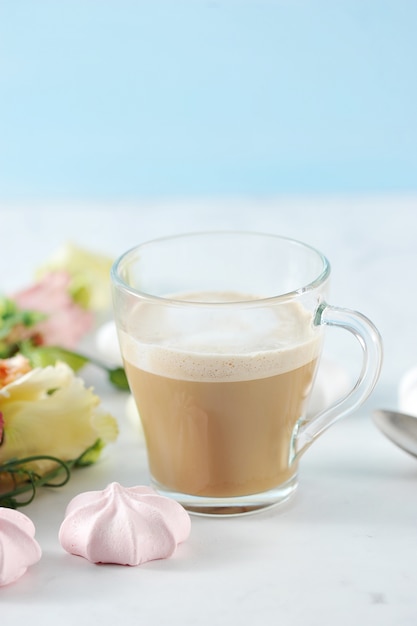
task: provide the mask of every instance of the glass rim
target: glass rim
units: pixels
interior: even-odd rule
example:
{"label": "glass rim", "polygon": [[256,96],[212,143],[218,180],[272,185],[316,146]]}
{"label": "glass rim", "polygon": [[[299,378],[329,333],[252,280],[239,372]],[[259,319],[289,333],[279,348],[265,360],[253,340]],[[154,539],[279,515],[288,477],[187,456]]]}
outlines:
{"label": "glass rim", "polygon": [[[276,234],[255,231],[233,230],[209,230],[205,231],[192,231],[154,238],[135,245],[128,249],[117,257],[113,263],[110,272],[110,276],[112,285],[142,300],[151,301],[161,304],[176,306],[216,307],[257,306],[295,299],[322,286],[330,276],[331,266],[326,256],[313,246],[295,238]],[[322,269],[317,277],[303,286],[291,291],[274,295],[252,299],[245,299],[229,301],[198,301],[182,299],[152,294],[134,287],[124,281],[120,274],[121,266],[140,251],[153,245],[184,239],[194,239],[200,237],[209,237],[221,236],[267,238],[298,246],[315,254],[322,261]]]}

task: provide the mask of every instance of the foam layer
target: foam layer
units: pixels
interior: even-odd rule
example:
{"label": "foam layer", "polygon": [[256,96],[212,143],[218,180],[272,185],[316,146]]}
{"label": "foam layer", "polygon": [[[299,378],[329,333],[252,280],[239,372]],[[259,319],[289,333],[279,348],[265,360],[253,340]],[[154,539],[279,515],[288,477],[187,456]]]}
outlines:
{"label": "foam layer", "polygon": [[[193,381],[235,381],[267,377],[286,372],[302,366],[317,357],[320,349],[320,333],[312,327],[310,314],[297,303],[291,301],[284,306],[259,308],[253,307],[166,307],[151,305],[141,305],[132,312],[125,332],[119,333],[124,359],[136,367],[162,376]],[[200,298],[205,294],[197,294],[194,299]],[[226,295],[230,302],[230,294]]]}

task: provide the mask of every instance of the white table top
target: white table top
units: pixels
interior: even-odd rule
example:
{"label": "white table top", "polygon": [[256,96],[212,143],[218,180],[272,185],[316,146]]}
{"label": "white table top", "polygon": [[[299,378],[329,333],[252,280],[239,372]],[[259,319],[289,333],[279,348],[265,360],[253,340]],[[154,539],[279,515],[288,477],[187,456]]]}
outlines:
{"label": "white table top", "polygon": [[[127,486],[147,483],[146,459],[142,441],[125,415],[126,394],[113,391],[102,377],[88,368],[84,375],[119,421],[121,433],[117,442],[108,448],[99,464],[74,473],[68,486],[54,491],[43,490],[34,502],[23,510],[36,524],[36,537],[43,550],[43,558],[16,583],[0,589],[1,619],[22,626],[34,621],[44,624],[143,624],[174,625],[284,624],[288,626],[379,625],[414,625],[417,621],[417,461],[394,446],[375,427],[370,416],[374,407],[397,407],[397,384],[406,370],[417,363],[416,336],[417,198],[349,198],[176,202],[157,204],[0,207],[3,235],[0,253],[3,292],[27,285],[32,277],[32,270],[67,240],[115,256],[140,241],[167,234],[206,229],[233,229],[265,231],[292,236],[316,246],[329,257],[333,268],[332,304],[358,309],[374,321],[384,338],[385,362],[377,389],[361,409],[326,432],[305,455],[301,465],[299,489],[294,499],[282,507],[245,517],[216,519],[193,516],[191,535],[170,560],[155,561],[136,567],[96,565],[65,553],[58,543],[58,532],[67,502],[80,491],[100,489],[115,480]],[[327,352],[353,370],[358,356],[357,347],[329,333]]]}

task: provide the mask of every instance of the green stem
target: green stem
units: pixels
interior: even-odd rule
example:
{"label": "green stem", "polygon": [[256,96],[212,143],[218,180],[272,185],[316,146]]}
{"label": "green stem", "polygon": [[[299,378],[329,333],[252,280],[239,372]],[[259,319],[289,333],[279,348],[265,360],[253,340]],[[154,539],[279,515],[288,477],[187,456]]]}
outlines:
{"label": "green stem", "polygon": [[[47,455],[35,455],[33,456],[11,460],[0,466],[0,473],[8,474],[15,482],[17,477],[25,479],[12,489],[7,492],[0,494],[0,506],[4,506],[14,508],[25,506],[31,503],[35,497],[37,488],[42,486],[57,487],[63,486],[69,481],[71,473],[71,467],[79,460],[66,462],[53,456]],[[57,464],[57,466],[42,476],[24,465],[39,460],[48,460]],[[28,492],[31,492],[29,499],[22,501],[16,497]],[[59,483],[51,482],[64,470],[64,477]]]}
{"label": "green stem", "polygon": [[[64,486],[70,479],[72,469],[77,466],[81,467],[87,464],[82,461],[88,454],[97,447],[100,440],[97,440],[94,444],[82,452],[76,459],[65,461],[56,457],[48,455],[35,455],[19,459],[11,459],[0,466],[0,474],[7,474],[12,478],[15,483],[14,488],[8,491],[0,494],[0,507],[14,508],[14,509],[28,505],[34,500],[38,488],[43,486],[56,488]],[[57,464],[57,466],[42,476],[24,465],[39,460],[48,460]],[[31,492],[30,497],[26,500],[19,500],[18,497],[27,492]],[[64,471],[64,478],[59,482],[51,482],[61,474]],[[20,478],[19,483],[17,478]]]}

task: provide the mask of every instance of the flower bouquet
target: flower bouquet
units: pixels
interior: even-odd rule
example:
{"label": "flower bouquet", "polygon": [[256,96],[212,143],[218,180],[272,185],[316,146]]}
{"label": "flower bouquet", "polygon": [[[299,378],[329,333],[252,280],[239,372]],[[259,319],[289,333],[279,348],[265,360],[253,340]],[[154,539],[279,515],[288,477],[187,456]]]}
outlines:
{"label": "flower bouquet", "polygon": [[31,503],[39,486],[61,486],[67,482],[74,467],[81,467],[96,462],[104,445],[117,439],[118,427],[115,418],[100,407],[100,399],[91,388],[87,388],[77,372],[89,362],[106,370],[111,383],[120,389],[129,389],[123,367],[111,368],[89,356],[76,351],[81,339],[95,327],[96,315],[110,306],[109,285],[109,272],[111,260],[68,244],[37,273],[35,282],[28,288],[0,299],[0,506],[15,508]]}

